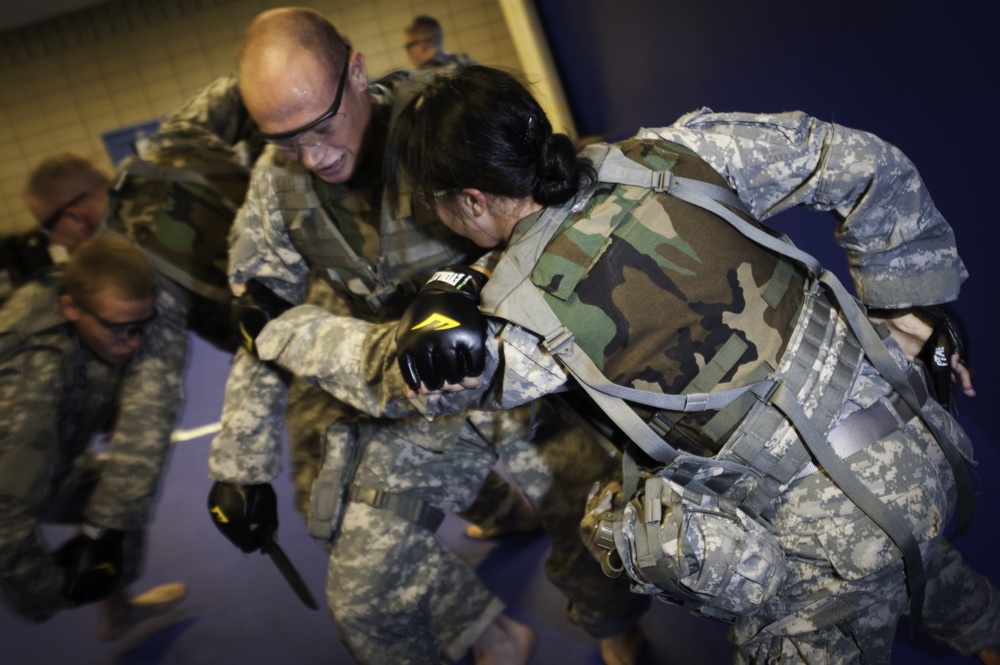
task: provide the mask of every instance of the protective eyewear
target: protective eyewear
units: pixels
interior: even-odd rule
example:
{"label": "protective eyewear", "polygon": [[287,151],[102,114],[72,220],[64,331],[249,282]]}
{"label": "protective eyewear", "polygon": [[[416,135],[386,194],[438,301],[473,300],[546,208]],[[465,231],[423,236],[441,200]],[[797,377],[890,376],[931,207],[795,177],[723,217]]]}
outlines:
{"label": "protective eyewear", "polygon": [[41,229],[45,234],[50,234],[54,228],[68,209],[78,204],[89,195],[87,191],[79,194],[58,208],[51,214],[39,223]]}
{"label": "protective eyewear", "polygon": [[157,317],[158,313],[155,309],[152,315],[146,318],[138,320],[125,322],[114,322],[108,321],[87,309],[80,307],[108,332],[118,337],[131,340],[139,336],[143,335],[148,327],[153,321]]}
{"label": "protective eyewear", "polygon": [[431,42],[431,40],[424,38],[422,39],[418,39],[409,41],[404,44],[405,51],[408,51],[418,45]]}
{"label": "protective eyewear", "polygon": [[348,47],[345,56],[344,64],[340,75],[337,92],[332,104],[327,111],[315,120],[299,128],[285,132],[267,134],[258,132],[257,137],[284,151],[293,152],[300,147],[314,147],[325,141],[331,134],[330,127],[332,118],[338,113],[342,98],[350,62],[351,48]]}

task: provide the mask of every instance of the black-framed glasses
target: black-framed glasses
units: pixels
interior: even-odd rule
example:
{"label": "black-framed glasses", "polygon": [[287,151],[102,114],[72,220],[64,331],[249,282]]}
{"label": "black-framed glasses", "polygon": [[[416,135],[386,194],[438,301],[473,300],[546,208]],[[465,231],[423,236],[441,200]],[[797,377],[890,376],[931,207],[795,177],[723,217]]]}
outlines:
{"label": "black-framed glasses", "polygon": [[51,214],[39,223],[40,229],[48,235],[54,228],[68,209],[78,204],[88,196],[89,192],[82,192],[58,208]]}
{"label": "black-framed glasses", "polygon": [[110,333],[118,337],[130,340],[144,334],[149,325],[156,319],[158,313],[155,309],[151,315],[143,319],[125,322],[112,322],[104,319],[88,309],[79,305],[78,306],[98,323],[103,328]]}
{"label": "black-framed glasses", "polygon": [[425,43],[428,43],[432,40],[425,38],[420,38],[422,39],[417,39],[406,42],[404,45],[405,50],[408,51],[417,45]]}
{"label": "black-framed glasses", "polygon": [[295,151],[300,147],[313,147],[321,143],[329,137],[329,126],[323,124],[331,119],[338,113],[341,103],[350,62],[351,50],[349,45],[346,51],[344,63],[340,76],[336,95],[331,105],[327,111],[315,120],[301,127],[285,132],[267,134],[258,132],[257,137],[284,151]]}
{"label": "black-framed glasses", "polygon": [[441,189],[416,193],[415,197],[419,203],[420,203],[428,209],[434,211],[438,199],[448,194],[451,190]]}

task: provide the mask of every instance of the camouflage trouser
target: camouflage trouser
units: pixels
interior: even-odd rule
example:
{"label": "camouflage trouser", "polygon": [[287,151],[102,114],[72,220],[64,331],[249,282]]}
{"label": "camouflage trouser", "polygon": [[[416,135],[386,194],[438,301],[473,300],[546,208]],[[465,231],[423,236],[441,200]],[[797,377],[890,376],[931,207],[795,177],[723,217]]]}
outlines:
{"label": "camouflage trouser", "polygon": [[579,427],[571,427],[561,420],[548,417],[532,439],[513,442],[500,450],[500,455],[515,482],[538,512],[551,544],[551,552],[544,566],[547,576],[568,598],[570,619],[595,637],[607,637],[632,626],[649,607],[651,597],[630,593],[627,577],[611,578],[604,575],[599,564],[585,547],[580,535],[580,525],[589,493],[595,482],[620,474],[620,462],[606,453],[594,439]]}
{"label": "camouflage trouser", "polygon": [[[305,518],[309,513],[312,487],[322,463],[323,436],[336,436],[336,432],[327,432],[329,423],[351,418],[355,411],[321,389],[293,380],[290,386],[286,418],[289,434],[296,509]],[[459,516],[486,529],[507,515],[520,501],[520,492],[495,470],[490,470],[474,503]]]}
{"label": "camouflage trouser", "polygon": [[[821,471],[795,482],[784,496],[771,519],[788,559],[789,569],[781,588],[756,616],[740,618],[732,633],[738,648],[736,663],[850,663],[888,664],[897,621],[909,609],[903,564],[895,547]],[[923,629],[962,653],[972,653],[1000,642],[1000,596],[995,588],[974,572],[940,534],[954,508],[953,476],[942,452],[924,426],[916,419],[845,460],[876,494],[900,508],[920,545],[927,577]],[[925,408],[958,438],[963,437],[954,422],[934,403]]]}
{"label": "camouflage trouser", "polygon": [[[375,487],[423,500],[447,513],[460,512],[471,504],[498,455],[505,461],[515,481],[539,511],[551,539],[552,553],[545,569],[570,600],[570,616],[595,636],[606,636],[633,624],[648,606],[649,599],[629,593],[626,580],[606,578],[579,538],[578,526],[591,483],[615,465],[589,437],[562,424],[549,423],[554,414],[546,413],[545,422],[534,436],[532,406],[501,413],[472,412],[461,418],[370,422],[358,432],[368,443],[354,481],[362,487]],[[359,662],[404,665],[437,662],[442,655],[452,661],[462,657],[482,631],[504,608],[485,588],[473,572],[426,529],[412,524],[389,511],[349,502],[339,534],[332,546],[327,586],[328,602],[340,637]]]}
{"label": "camouflage trouser", "polygon": [[[341,640],[359,663],[392,665],[437,664],[443,654],[453,660],[462,656],[485,627],[503,611],[503,604],[489,592],[470,568],[437,540],[431,530],[415,524],[391,511],[352,501],[346,506],[340,530],[332,544],[327,581],[327,597],[330,611]],[[461,512],[471,504],[495,460],[495,453],[463,416],[428,421],[417,419],[392,421],[358,420],[357,435],[365,447],[353,481],[360,487],[379,489],[412,499],[419,499],[447,513]]]}
{"label": "camouflage trouser", "polygon": [[[101,454],[86,453],[77,459],[71,472],[59,485],[54,495],[45,505],[38,519],[43,523],[62,524],[79,524],[84,521],[83,512],[100,479],[104,458]],[[123,541],[123,569],[121,586],[125,587],[134,582],[140,574],[144,558],[146,534],[145,530],[126,531]]]}

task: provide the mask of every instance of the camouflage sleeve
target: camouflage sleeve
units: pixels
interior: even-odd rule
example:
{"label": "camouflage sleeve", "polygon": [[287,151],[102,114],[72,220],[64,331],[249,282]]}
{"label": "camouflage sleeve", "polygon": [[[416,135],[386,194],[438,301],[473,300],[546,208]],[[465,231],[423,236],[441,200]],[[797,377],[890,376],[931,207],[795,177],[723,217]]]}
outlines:
{"label": "camouflage sleeve", "polygon": [[48,493],[51,471],[57,451],[57,401],[63,390],[62,358],[58,353],[45,349],[24,351],[0,366],[0,403],[5,414],[0,423],[0,592],[15,613],[32,621],[42,621],[56,612],[61,604],[62,575],[51,559],[38,528],[37,517],[39,506]]}
{"label": "camouflage sleeve", "polygon": [[228,76],[217,79],[201,90],[183,105],[163,118],[157,131],[149,139],[149,147],[156,152],[180,145],[196,144],[203,148],[226,150],[243,140],[251,138],[254,125],[241,101],[235,76]]}
{"label": "camouflage sleeve", "polygon": [[158,316],[145,334],[140,351],[127,368],[120,391],[118,411],[107,452],[108,456],[100,481],[84,513],[85,518],[98,525],[118,529],[136,529],[147,525],[170,444],[170,435],[175,425],[183,396],[182,377],[188,355],[189,341],[185,326],[185,308],[168,290],[161,289],[157,301]]}
{"label": "camouflage sleeve", "polygon": [[[211,478],[244,484],[270,482],[282,471],[283,416],[288,397],[286,377],[274,367],[241,350],[236,354],[225,390],[221,431],[211,444],[209,471]],[[229,261],[229,277],[234,291],[240,293],[248,280],[257,280],[291,303],[302,302],[308,280],[309,266],[290,241],[272,184],[279,167],[275,166],[276,153],[266,152],[254,167],[246,199],[237,215],[230,240]]]}
{"label": "camouflage sleeve", "polygon": [[256,340],[261,357],[274,361],[308,383],[319,386],[353,407],[375,416],[398,418],[421,414],[428,416],[455,414],[470,408],[482,410],[503,410],[535,400],[545,394],[565,389],[567,380],[565,373],[554,358],[542,350],[536,337],[519,328],[491,318],[486,339],[487,361],[481,388],[453,393],[427,396],[413,400],[407,397],[408,390],[396,363],[395,338],[396,322],[374,324],[347,317],[334,316],[315,306],[303,305],[290,310],[267,325]]}
{"label": "camouflage sleeve", "polygon": [[231,233],[229,255],[229,280],[238,294],[249,280],[256,279],[289,302],[297,304],[304,300],[309,266],[290,240],[274,186],[274,179],[282,176],[282,170],[278,163],[282,158],[273,148],[269,148],[254,167],[245,201],[237,214]]}
{"label": "camouflage sleeve", "polygon": [[967,274],[957,250],[953,231],[935,206],[915,166],[899,149],[869,133],[821,121],[800,112],[766,115],[737,113],[717,114],[704,109],[683,117],[671,127],[641,131],[641,137],[660,137],[689,146],[721,173],[760,220],[796,205],[833,213],[838,221],[837,240],[847,253],[849,267],[859,298],[871,307],[896,308],[954,301]]}
{"label": "camouflage sleeve", "polygon": [[287,403],[288,389],[285,376],[271,364],[262,362],[242,348],[237,351],[226,383],[222,417],[222,429],[212,442],[209,455],[209,475],[212,479],[241,484],[254,484],[270,482],[282,472],[282,442],[285,408]]}

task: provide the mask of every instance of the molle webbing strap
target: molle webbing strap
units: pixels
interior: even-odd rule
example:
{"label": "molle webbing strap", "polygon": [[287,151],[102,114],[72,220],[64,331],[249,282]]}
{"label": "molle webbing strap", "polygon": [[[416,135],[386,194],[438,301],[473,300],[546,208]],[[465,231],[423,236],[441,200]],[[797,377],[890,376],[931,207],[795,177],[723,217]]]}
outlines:
{"label": "molle webbing strap", "polygon": [[363,298],[373,312],[379,311],[390,296],[394,295],[406,281],[416,275],[426,276],[441,266],[460,262],[463,258],[455,249],[447,247],[429,225],[439,223],[431,219],[419,224],[413,215],[408,195],[404,195],[396,206],[392,205],[384,191],[381,203],[378,234],[379,264],[373,267],[351,247],[335,220],[325,208],[311,187],[310,176],[301,174],[274,176],[274,183],[285,224],[299,251],[313,263],[326,269],[321,272],[330,282],[354,299]]}
{"label": "molle webbing strap", "polygon": [[[800,401],[811,405],[809,416],[816,429],[825,433],[840,411],[851,390],[860,365],[862,354],[860,347],[843,325],[838,325],[838,313],[820,295],[806,299],[797,324],[778,369],[784,384]],[[785,451],[772,451],[774,436],[786,427],[787,420],[783,414],[771,406],[761,404],[743,421],[731,439],[734,443],[724,448],[717,458],[737,460],[761,474],[760,484],[744,497],[734,497],[745,511],[756,516],[768,507],[784,485],[795,477],[812,461],[805,447],[797,442]],[[817,380],[814,363],[831,354],[835,361],[827,380]]]}
{"label": "molle webbing strap", "polygon": [[422,500],[372,488],[363,488],[356,485],[350,485],[347,496],[348,500],[365,504],[378,509],[388,510],[407,520],[432,532],[437,530],[444,518],[444,513]]}
{"label": "molle webbing strap", "polygon": [[799,434],[815,457],[817,462],[844,493],[885,532],[902,553],[910,599],[910,621],[919,627],[921,621],[925,583],[925,574],[919,546],[899,508],[893,504],[886,504],[869,489],[857,475],[835,452],[822,433],[816,429],[799,404],[795,395],[785,385],[780,385],[771,397],[771,403],[784,412],[795,425]]}
{"label": "molle webbing strap", "polygon": [[126,176],[137,176],[152,180],[197,184],[210,190],[217,196],[220,203],[234,213],[238,210],[239,206],[221,192],[207,176],[214,175],[248,175],[248,169],[243,165],[232,162],[209,162],[180,167],[168,167],[151,163],[130,155],[122,164],[120,174],[114,186],[115,191],[120,188]]}

